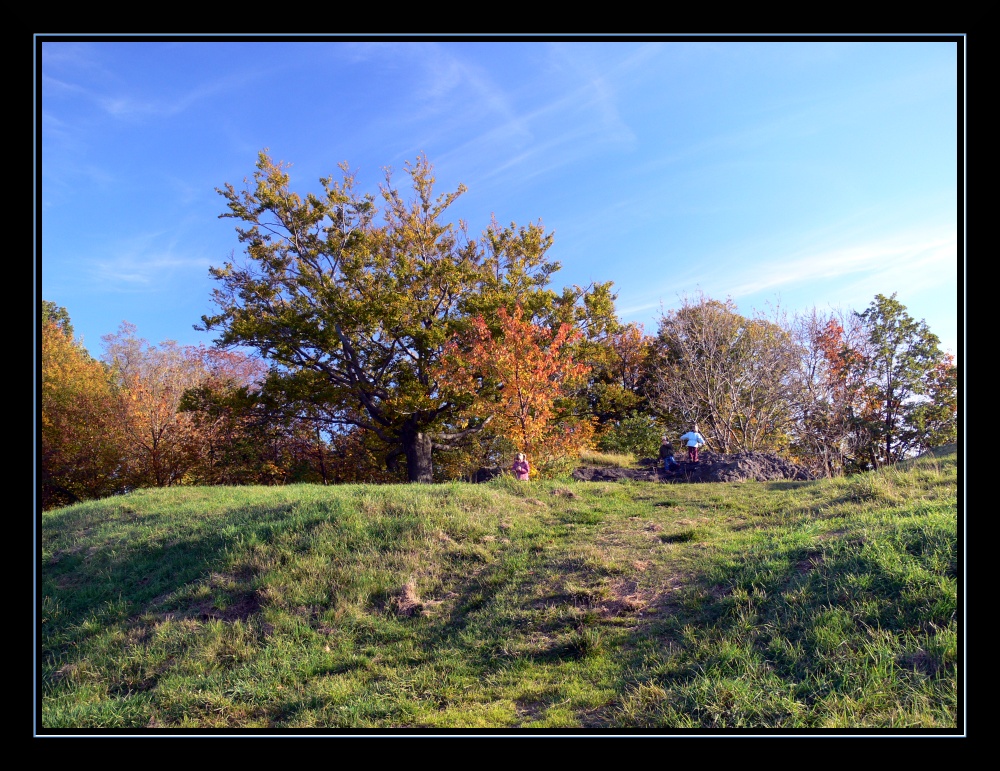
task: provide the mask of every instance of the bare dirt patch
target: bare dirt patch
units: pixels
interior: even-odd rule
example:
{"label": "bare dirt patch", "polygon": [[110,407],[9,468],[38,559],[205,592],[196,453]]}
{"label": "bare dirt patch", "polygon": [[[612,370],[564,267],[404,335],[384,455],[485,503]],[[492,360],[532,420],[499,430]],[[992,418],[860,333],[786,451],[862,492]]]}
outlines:
{"label": "bare dirt patch", "polygon": [[442,600],[424,600],[418,594],[415,581],[411,580],[406,583],[399,591],[397,595],[390,600],[390,604],[398,615],[402,617],[409,617],[417,615],[429,616],[434,608],[443,604]]}

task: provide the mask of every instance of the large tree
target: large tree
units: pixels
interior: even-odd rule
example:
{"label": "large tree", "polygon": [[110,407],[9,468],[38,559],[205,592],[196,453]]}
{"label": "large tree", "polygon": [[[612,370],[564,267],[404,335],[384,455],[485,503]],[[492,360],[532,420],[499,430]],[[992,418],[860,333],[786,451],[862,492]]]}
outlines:
{"label": "large tree", "polygon": [[696,300],[684,299],[681,307],[666,314],[660,319],[651,401],[668,426],[680,431],[697,421],[714,448],[722,452],[777,449],[787,440],[791,414],[787,397],[788,383],[797,364],[799,352],[788,332],[775,322],[762,318],[748,318],[739,314],[731,300],[724,302],[701,296]]}
{"label": "large tree", "polygon": [[212,296],[219,313],[202,317],[202,329],[220,331],[219,346],[245,345],[256,349],[275,366],[266,386],[296,412],[307,409],[332,432],[360,429],[379,439],[387,449],[387,467],[403,454],[409,481],[429,482],[433,480],[432,450],[446,449],[481,426],[460,422],[463,404],[442,395],[434,374],[443,348],[454,334],[464,331],[475,314],[492,318],[500,307],[513,308],[519,301],[531,316],[575,317],[608,294],[606,284],[592,291],[575,288],[558,295],[544,287],[559,264],[545,260],[552,238],[538,225],[501,227],[493,222],[481,239],[469,238],[464,225],[445,222],[446,212],[465,188],[435,197],[432,167],[425,157],[405,166],[412,193],[407,197],[395,186],[387,169],[379,197],[357,193],[354,175],[342,164],[343,180],[321,179],[322,193],[301,196],[291,191],[287,164],[275,162],[261,151],[252,181],[246,179],[242,191],[228,184],[219,190],[229,210],[221,216],[236,219],[238,237],[245,249],[245,260],[228,262],[210,272],[219,283]]}
{"label": "large tree", "polygon": [[855,314],[863,327],[866,345],[862,354],[855,357],[863,405],[853,416],[858,458],[861,464],[876,467],[896,462],[928,446],[928,441],[955,441],[957,414],[955,393],[957,378],[953,361],[939,348],[939,338],[929,330],[926,322],[913,319],[893,293],[889,298],[879,293],[864,312]]}
{"label": "large tree", "polygon": [[791,451],[796,461],[826,476],[838,475],[850,467],[855,445],[855,417],[867,409],[864,397],[861,365],[868,345],[858,314],[837,312],[822,313],[815,308],[794,318],[790,331],[801,352],[789,393],[794,415],[793,437]]}
{"label": "large tree", "polygon": [[68,312],[50,301],[43,301],[41,333],[41,502],[44,509],[109,495],[122,490],[125,483],[122,476],[123,445],[113,417],[114,394],[112,381],[106,366],[91,357],[80,341],[74,338]]}
{"label": "large tree", "polygon": [[128,451],[127,476],[132,487],[161,487],[182,483],[186,472],[195,462],[198,440],[190,415],[179,410],[185,390],[198,386],[207,376],[202,351],[196,346],[183,346],[168,340],[155,347],[136,335],[136,326],[123,321],[117,333],[102,336],[103,360],[109,368],[115,381],[117,427],[123,436]]}

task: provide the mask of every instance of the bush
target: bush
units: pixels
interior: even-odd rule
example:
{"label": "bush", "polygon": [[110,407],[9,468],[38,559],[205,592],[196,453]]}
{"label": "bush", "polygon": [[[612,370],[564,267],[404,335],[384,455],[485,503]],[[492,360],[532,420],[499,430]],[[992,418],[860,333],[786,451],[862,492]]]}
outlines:
{"label": "bush", "polygon": [[637,412],[632,412],[625,419],[616,422],[602,433],[597,444],[598,448],[604,452],[613,453],[630,453],[639,458],[656,456],[661,442],[662,429],[651,416]]}

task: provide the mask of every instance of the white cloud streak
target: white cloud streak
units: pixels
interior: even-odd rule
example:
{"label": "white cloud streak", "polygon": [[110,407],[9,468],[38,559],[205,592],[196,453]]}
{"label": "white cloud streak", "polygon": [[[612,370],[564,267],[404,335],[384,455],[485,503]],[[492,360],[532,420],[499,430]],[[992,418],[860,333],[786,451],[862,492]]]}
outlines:
{"label": "white cloud streak", "polygon": [[752,276],[737,276],[729,291],[735,297],[778,290],[786,286],[810,282],[820,282],[843,279],[851,276],[864,277],[864,284],[879,284],[890,278],[894,283],[917,289],[932,285],[938,272],[956,273],[957,237],[953,234],[907,232],[883,239],[819,252],[801,252],[773,260],[760,262],[753,267]]}

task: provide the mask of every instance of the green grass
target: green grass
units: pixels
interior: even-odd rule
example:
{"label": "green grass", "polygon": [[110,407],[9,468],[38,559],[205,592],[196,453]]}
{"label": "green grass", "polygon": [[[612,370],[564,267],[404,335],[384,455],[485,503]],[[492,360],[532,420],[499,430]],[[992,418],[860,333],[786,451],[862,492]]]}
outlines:
{"label": "green grass", "polygon": [[41,530],[40,733],[234,729],[253,731],[610,732],[682,733],[693,730],[818,732],[851,729],[956,731],[959,727],[958,548],[956,458],[952,452],[849,478],[804,482],[698,484],[523,482],[504,477],[485,484],[178,488],[150,490],[45,512]]}

